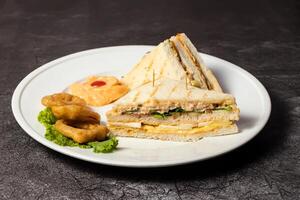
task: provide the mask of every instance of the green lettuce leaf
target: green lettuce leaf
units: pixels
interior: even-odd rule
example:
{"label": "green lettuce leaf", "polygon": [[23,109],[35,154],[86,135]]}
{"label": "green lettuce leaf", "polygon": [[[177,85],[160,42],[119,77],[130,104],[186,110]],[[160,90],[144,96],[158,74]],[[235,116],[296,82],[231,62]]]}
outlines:
{"label": "green lettuce leaf", "polygon": [[186,111],[180,107],[177,107],[177,108],[169,110],[168,112],[160,113],[156,111],[152,111],[151,113],[152,117],[159,119],[165,119],[169,116],[170,116],[175,113],[181,113]]}
{"label": "green lettuce leaf", "polygon": [[110,136],[108,140],[102,141],[101,142],[97,141],[93,142],[90,142],[87,144],[93,147],[93,151],[96,153],[108,153],[112,152],[116,148],[118,144],[118,140],[114,136]]}
{"label": "green lettuce leaf", "polygon": [[224,106],[220,107],[217,107],[212,110],[219,110],[232,111],[232,107],[230,106]]}

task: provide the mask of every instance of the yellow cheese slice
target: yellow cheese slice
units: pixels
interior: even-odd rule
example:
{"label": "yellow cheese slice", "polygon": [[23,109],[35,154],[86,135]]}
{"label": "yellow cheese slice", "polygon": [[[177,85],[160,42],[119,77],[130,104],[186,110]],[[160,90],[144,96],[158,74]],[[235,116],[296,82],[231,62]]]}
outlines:
{"label": "yellow cheese slice", "polygon": [[[206,132],[212,131],[223,128],[229,127],[233,124],[232,123],[231,121],[215,121],[205,126],[200,127],[196,127],[188,129],[173,128],[169,128],[157,126],[146,125],[142,125],[140,129],[147,132],[158,133],[162,133],[160,134],[167,133],[173,133],[192,134]],[[121,126],[117,126],[111,125],[111,127],[118,128],[122,128]],[[127,125],[126,129],[137,129],[135,128],[129,128]]]}

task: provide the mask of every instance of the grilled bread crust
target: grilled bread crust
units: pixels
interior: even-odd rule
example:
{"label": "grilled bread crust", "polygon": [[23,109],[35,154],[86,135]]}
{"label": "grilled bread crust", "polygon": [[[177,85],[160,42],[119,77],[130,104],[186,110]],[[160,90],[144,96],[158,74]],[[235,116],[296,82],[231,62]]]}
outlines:
{"label": "grilled bread crust", "polygon": [[172,46],[171,42],[169,40],[165,40],[165,41],[161,43],[150,52],[143,57],[140,61],[129,73],[125,75],[121,82],[128,86],[131,90],[146,83],[151,82],[155,79],[159,79],[163,77],[166,77],[177,80],[186,80],[187,76],[185,71],[178,59],[177,55]]}
{"label": "grilled bread crust", "polygon": [[212,90],[206,90],[191,86],[187,86],[186,81],[179,81],[171,79],[165,78],[161,78],[163,79],[156,80],[153,87],[153,83],[148,83],[137,88],[132,90],[119,100],[114,103],[113,110],[116,112],[120,112],[125,111],[139,107],[141,110],[150,108],[154,109],[157,108],[161,108],[168,109],[172,107],[180,107],[188,111],[195,109],[201,109],[213,104],[224,105],[231,105],[236,106],[235,99],[232,95],[224,93],[217,92]]}

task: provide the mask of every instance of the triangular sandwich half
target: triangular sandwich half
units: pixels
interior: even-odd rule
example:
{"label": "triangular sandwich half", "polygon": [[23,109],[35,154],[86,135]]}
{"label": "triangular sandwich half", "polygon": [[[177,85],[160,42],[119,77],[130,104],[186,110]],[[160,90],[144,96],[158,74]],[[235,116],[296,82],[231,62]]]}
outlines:
{"label": "triangular sandwich half", "polygon": [[209,90],[200,89],[192,86],[188,86],[185,81],[180,81],[164,78],[154,81],[154,87],[152,82],[139,87],[131,91],[115,103],[112,109],[106,113],[108,121],[108,127],[112,135],[143,138],[147,138],[176,141],[194,141],[207,136],[211,136],[229,134],[239,132],[235,123],[239,118],[239,110],[232,95]]}
{"label": "triangular sandwich half", "polygon": [[210,70],[206,67],[197,50],[187,36],[183,32],[166,40],[161,43],[150,52],[145,55],[140,61],[129,73],[125,75],[121,82],[125,83],[131,90],[146,83],[153,81],[153,79],[159,79],[164,77],[176,80],[182,80],[187,81],[189,85],[192,85],[199,88],[218,91],[222,93],[222,89],[219,84],[216,78]]}

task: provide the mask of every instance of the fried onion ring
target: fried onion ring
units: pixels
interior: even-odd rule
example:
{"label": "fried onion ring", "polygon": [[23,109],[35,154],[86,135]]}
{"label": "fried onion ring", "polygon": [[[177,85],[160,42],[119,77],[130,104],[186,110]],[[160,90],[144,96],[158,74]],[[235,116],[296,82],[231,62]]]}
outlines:
{"label": "fried onion ring", "polygon": [[44,106],[48,107],[57,106],[70,105],[74,105],[85,106],[86,104],[85,100],[82,99],[82,98],[72,95],[71,95],[67,93],[55,93],[57,94],[50,95],[43,97],[41,101]]}
{"label": "fried onion ring", "polygon": [[51,109],[54,115],[57,119],[62,119],[72,121],[80,121],[94,123],[99,123],[100,121],[100,115],[92,110],[92,109],[86,106],[74,105],[65,105],[61,106],[52,106]]}
{"label": "fried onion ring", "polygon": [[86,143],[92,141],[101,141],[105,139],[107,135],[108,131],[108,130],[105,126],[98,124],[82,123],[84,122],[78,123],[73,123],[69,122],[66,120],[57,120],[54,126],[56,130],[57,130],[65,136],[71,138],[75,141],[79,143]]}

